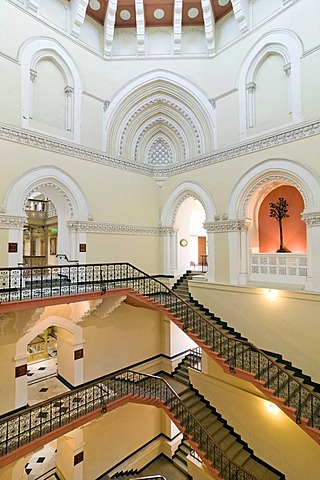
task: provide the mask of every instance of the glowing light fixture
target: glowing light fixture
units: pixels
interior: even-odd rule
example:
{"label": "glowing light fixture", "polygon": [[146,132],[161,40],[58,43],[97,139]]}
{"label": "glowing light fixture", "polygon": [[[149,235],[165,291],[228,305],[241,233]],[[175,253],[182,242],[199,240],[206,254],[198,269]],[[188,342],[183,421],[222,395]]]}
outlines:
{"label": "glowing light fixture", "polygon": [[229,2],[229,0],[218,0],[219,7],[220,5],[221,7],[226,6]]}
{"label": "glowing light fixture", "polygon": [[268,411],[273,414],[277,413],[278,412],[278,408],[274,403],[270,402],[266,402],[266,406]]}
{"label": "glowing light fixture", "polygon": [[270,299],[271,300],[275,299],[278,295],[278,294],[277,290],[270,289],[266,289],[265,292],[266,297]]}

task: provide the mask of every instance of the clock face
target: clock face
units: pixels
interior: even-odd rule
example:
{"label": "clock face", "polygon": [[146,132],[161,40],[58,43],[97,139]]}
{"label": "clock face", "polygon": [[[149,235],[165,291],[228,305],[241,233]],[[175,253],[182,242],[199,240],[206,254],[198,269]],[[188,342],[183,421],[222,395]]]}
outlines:
{"label": "clock face", "polygon": [[182,239],[180,240],[180,244],[182,247],[186,247],[188,245],[188,241],[186,239]]}

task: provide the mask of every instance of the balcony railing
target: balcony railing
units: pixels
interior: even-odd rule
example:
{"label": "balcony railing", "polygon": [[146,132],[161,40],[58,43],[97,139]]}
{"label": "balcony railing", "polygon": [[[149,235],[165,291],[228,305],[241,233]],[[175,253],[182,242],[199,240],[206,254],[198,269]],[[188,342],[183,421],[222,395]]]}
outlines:
{"label": "balcony railing", "polygon": [[307,254],[277,253],[273,254],[265,253],[259,254],[250,254],[250,281],[264,281],[277,283],[298,284],[305,285],[307,277]]}
{"label": "balcony railing", "polygon": [[115,375],[108,376],[84,387],[81,387],[46,401],[5,418],[0,421],[0,456],[3,456],[59,428],[96,410],[101,410],[104,414],[111,403],[124,397],[145,398],[158,402],[158,406],[165,405],[179,422],[198,447],[198,454],[211,462],[213,467],[219,471],[219,478],[229,480],[236,478],[240,480],[251,480],[257,478],[242,467],[238,466],[227,457],[214,440],[166,381],[162,378],[127,370]]}
{"label": "balcony railing", "polygon": [[284,405],[295,409],[297,423],[307,422],[309,427],[320,429],[320,395],[315,392],[290,370],[287,370],[283,364],[277,363],[274,357],[270,357],[252,344],[237,338],[220,330],[218,326],[211,322],[162,283],[128,263],[110,264],[72,265],[32,268],[12,268],[0,270],[0,302],[6,302],[98,291],[104,292],[108,290],[127,288],[150,299],[166,308],[168,312],[181,322],[181,328],[187,333],[194,333],[210,351],[217,353],[229,366],[230,372],[236,373],[236,368],[252,373],[254,378],[261,381],[264,387],[274,392],[272,396],[284,399]]}

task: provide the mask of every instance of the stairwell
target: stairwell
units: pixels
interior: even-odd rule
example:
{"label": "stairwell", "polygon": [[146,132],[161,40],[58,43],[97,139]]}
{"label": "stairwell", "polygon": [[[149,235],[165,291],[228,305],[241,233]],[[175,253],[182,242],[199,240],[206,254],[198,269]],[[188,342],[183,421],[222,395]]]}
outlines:
{"label": "stairwell", "polygon": [[[285,479],[284,475],[254,455],[254,453],[235,431],[216,410],[190,383],[188,370],[192,363],[190,355],[187,355],[177,367],[172,374],[174,379],[183,383],[186,387],[179,395],[183,402],[189,409],[218,445],[227,457],[238,466],[243,468],[257,479],[266,480],[274,480]],[[190,454],[191,448],[184,438],[173,458],[173,462],[181,469],[187,473],[187,462],[186,457]]]}
{"label": "stairwell", "polygon": [[[188,282],[196,273],[189,271],[179,278],[172,288],[173,292],[189,305],[219,331],[225,335],[217,344],[214,334],[204,340],[203,347],[213,345],[210,349],[218,354],[217,358],[227,360],[229,372],[234,373],[235,366],[243,370],[250,371],[257,370],[255,377],[247,378],[270,397],[298,424],[320,444],[320,437],[319,433],[320,425],[320,403],[319,399],[320,385],[314,382],[298,368],[294,367],[290,361],[283,359],[280,354],[262,350],[263,356],[259,355],[259,350],[237,331],[210,311],[191,296],[189,291]],[[202,326],[196,325],[193,329],[189,328],[189,336],[203,340],[204,336]],[[230,353],[228,338],[238,340],[243,342],[240,349],[234,353]],[[181,311],[181,318],[182,322],[185,313],[186,309]],[[188,331],[184,324],[183,330]]]}

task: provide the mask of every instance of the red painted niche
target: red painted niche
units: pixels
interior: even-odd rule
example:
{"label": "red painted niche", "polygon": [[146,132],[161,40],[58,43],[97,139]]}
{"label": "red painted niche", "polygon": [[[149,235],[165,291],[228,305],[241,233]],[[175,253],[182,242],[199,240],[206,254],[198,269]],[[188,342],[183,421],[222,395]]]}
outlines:
{"label": "red painted niche", "polygon": [[276,219],[269,216],[270,212],[270,202],[277,203],[279,198],[283,196],[289,205],[288,210],[289,217],[282,220],[284,246],[289,249],[292,253],[306,253],[306,224],[301,218],[301,214],[304,209],[304,204],[302,196],[296,188],[291,186],[281,186],[269,193],[263,201],[260,207],[258,219],[259,221],[259,249],[260,253],[275,253],[279,247],[280,243],[279,230],[279,224]]}

